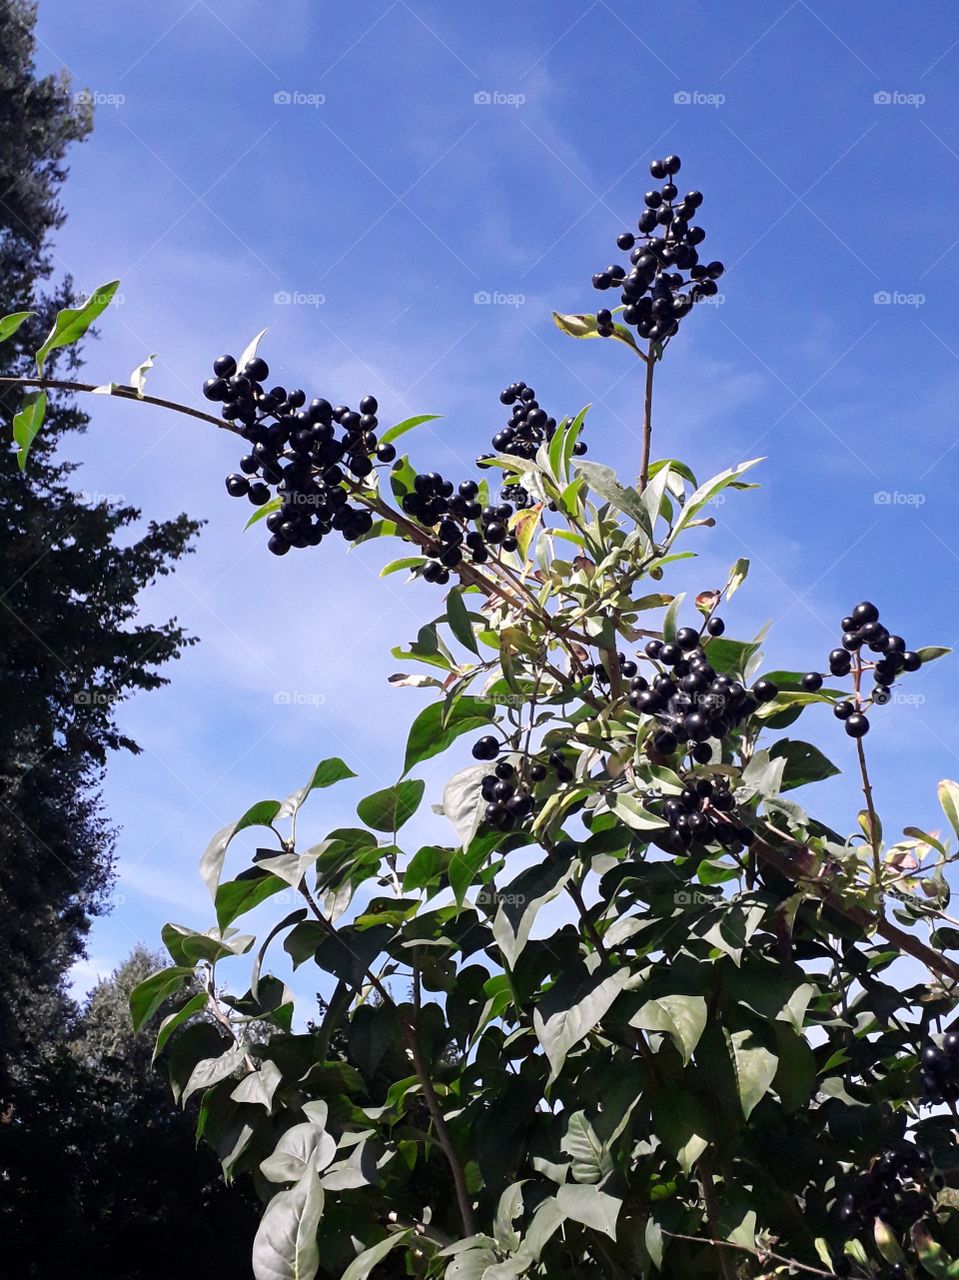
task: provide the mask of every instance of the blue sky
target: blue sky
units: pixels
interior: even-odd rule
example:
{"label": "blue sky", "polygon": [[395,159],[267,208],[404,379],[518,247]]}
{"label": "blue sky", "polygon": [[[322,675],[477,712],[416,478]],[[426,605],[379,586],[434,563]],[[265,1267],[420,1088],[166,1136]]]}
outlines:
{"label": "blue sky", "polygon": [[[444,419],[411,438],[414,461],[461,477],[500,421],[498,390],[522,378],[558,416],[591,402],[590,455],[634,475],[639,466],[640,374],[620,348],[565,339],[550,323],[549,310],[594,310],[590,274],[614,259],[614,236],[636,223],[652,157],[676,151],[684,160],[680,181],[704,190],[708,249],[728,264],[720,305],[701,308],[685,326],[658,375],[654,455],[685,458],[702,477],[742,458],[765,454],[760,490],[728,498],[681,588],[719,586],[732,559],[751,557],[751,577],[725,614],[731,634],[750,635],[769,618],[768,668],[819,666],[854,601],[868,595],[912,645],[957,643],[955,482],[959,463],[959,344],[954,303],[959,275],[959,114],[956,110],[959,24],[949,0],[926,0],[919,19],[898,1],[689,3],[677,12],[617,2],[442,5],[433,0],[116,2],[40,0],[40,67],[67,69],[98,101],[94,136],[74,153],[56,258],[84,289],[119,275],[121,297],[86,350],[91,378],[123,380],[148,352],[159,352],[150,391],[195,403],[213,357],[271,326],[262,348],[278,380],[342,402],[376,393],[385,420],[434,411]],[[153,943],[167,918],[205,927],[213,915],[195,866],[209,835],[257,799],[287,794],[324,755],[341,754],[362,778],[310,802],[314,836],[352,817],[356,799],[398,775],[407,724],[424,695],[385,685],[397,662],[388,652],[441,609],[435,590],[376,576],[389,549],[377,542],[347,556],[336,546],[274,560],[221,483],[239,457],[232,437],[150,410],[94,400],[79,484],[132,502],[157,519],[184,509],[209,521],[194,556],[144,601],[150,616],[176,614],[202,641],[169,670],[170,687],[123,704],[119,717],[144,754],[111,761],[105,801],[121,830],[115,910],[96,925],[78,986],[111,969],[138,939]],[[911,677],[909,702],[877,711],[867,747],[887,834],[908,823],[941,828],[934,782],[959,773],[955,658]],[[820,787],[819,811],[846,831],[860,806],[851,774]],[[808,714],[802,730],[849,768],[848,741],[826,712]],[[461,758],[454,752],[422,771],[434,792]]]}

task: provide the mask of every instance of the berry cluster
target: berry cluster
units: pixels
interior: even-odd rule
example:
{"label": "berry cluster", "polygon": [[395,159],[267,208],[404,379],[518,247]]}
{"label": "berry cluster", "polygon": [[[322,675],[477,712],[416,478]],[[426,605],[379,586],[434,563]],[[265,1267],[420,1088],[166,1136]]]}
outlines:
{"label": "berry cluster", "polygon": [[668,830],[653,839],[657,846],[667,852],[679,854],[686,851],[693,845],[700,846],[717,842],[730,851],[737,852],[752,842],[754,833],[734,819],[735,801],[726,779],[696,778],[677,796],[666,799],[662,806],[662,815],[668,823]]}
{"label": "berry cluster", "polygon": [[[516,764],[506,760],[498,760],[493,773],[484,776],[481,786],[482,795],[487,804],[483,819],[495,829],[506,832],[534,812],[535,804],[532,787],[545,781],[552,769],[559,784],[571,782],[575,776],[559,752],[549,752],[545,763],[532,756],[520,757]],[[486,734],[473,745],[472,752],[475,759],[486,762],[497,760],[502,746],[498,738]]]}
{"label": "berry cluster", "polygon": [[[628,273],[622,265],[612,265],[592,277],[595,289],[621,289],[622,321],[635,328],[639,337],[660,344],[675,335],[682,319],[689,315],[697,301],[717,294],[717,281],[725,270],[720,261],[701,263],[698,247],[705,238],[705,230],[691,221],[704,199],[699,191],[690,191],[679,201],[679,191],[673,179],[682,165],[678,156],[673,155],[650,163],[652,177],[665,181],[661,189],[645,193],[646,208],[638,220],[639,239],[630,231],[617,236],[618,249],[629,252],[631,269]],[[613,311],[604,309],[597,312],[597,330],[602,337],[614,335]],[[655,234],[660,226],[663,234]]]}
{"label": "berry cluster", "polygon": [[265,518],[270,534],[269,551],[281,556],[291,549],[317,545],[332,531],[340,532],[347,541],[354,541],[370,531],[373,521],[368,509],[351,506],[344,480],[361,481],[374,470],[374,459],[387,464],[397,456],[392,444],[377,445],[377,401],[371,396],[364,397],[357,412],[346,406],[333,407],[326,399],[307,400],[303,389],[264,388],[270,369],[263,359],[255,356],[239,371],[234,357],[224,354],[213,363],[214,377],[204,382],[203,391],[208,400],[221,403],[223,419],[239,424],[237,430],[253,447],[240,461],[240,472],[226,477],[226,487],[231,496],[246,497],[257,507],[269,502],[271,485],[283,499],[280,507]]}
{"label": "berry cluster", "polygon": [[[853,738],[862,738],[869,731],[869,722],[863,710],[888,703],[891,696],[889,690],[901,673],[917,671],[922,664],[919,653],[907,649],[903,638],[890,632],[880,621],[878,608],[870,601],[861,601],[841,622],[842,632],[841,647],[832,650],[828,659],[829,673],[835,677],[844,677],[853,673],[855,685],[854,700],[842,700],[833,707],[835,716],[844,722],[846,733]],[[823,685],[823,674],[811,671],[802,678],[802,689],[816,693]],[[874,686],[868,698],[864,697],[861,688],[862,675],[871,671]],[[863,660],[864,648],[880,656],[874,661]]]}
{"label": "berry cluster", "polygon": [[922,1049],[920,1055],[921,1083],[923,1091],[923,1101],[929,1104],[940,1104],[945,1101],[955,1101],[959,1096],[959,1032],[951,1031],[944,1036],[941,1046],[930,1040]]}
{"label": "berry cluster", "polygon": [[[939,1179],[932,1173],[933,1161],[930,1153],[925,1149],[903,1141],[898,1147],[884,1151],[867,1172],[860,1175],[852,1187],[841,1196],[838,1202],[838,1214],[842,1223],[861,1228],[871,1236],[873,1221],[877,1218],[904,1236],[913,1224],[931,1211],[933,1204],[929,1191],[937,1186]],[[896,1280],[909,1274],[901,1262],[885,1273]]]}
{"label": "berry cluster", "polygon": [[[769,680],[759,680],[749,690],[729,674],[716,672],[710,664],[699,631],[686,626],[678,631],[674,641],[649,640],[644,652],[660,669],[651,681],[638,675],[630,680],[629,704],[638,712],[654,716],[659,726],[650,739],[653,750],[661,756],[671,755],[682,745],[687,745],[694,761],[707,764],[712,758],[711,739],[722,739],[761,705],[777,697],[778,687]],[[720,635],[724,629],[721,618],[710,618],[705,629],[710,636]]]}

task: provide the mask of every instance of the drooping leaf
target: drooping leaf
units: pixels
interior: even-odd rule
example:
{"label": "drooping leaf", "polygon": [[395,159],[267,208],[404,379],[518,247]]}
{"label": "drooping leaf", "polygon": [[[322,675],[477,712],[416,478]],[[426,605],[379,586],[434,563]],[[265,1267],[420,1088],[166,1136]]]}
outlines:
{"label": "drooping leaf", "polygon": [[241,818],[221,829],[214,837],[203,854],[200,863],[200,874],[214,900],[228,846],[236,834],[251,826],[269,826],[277,816],[280,810],[280,802],[273,800],[265,800],[251,806]]}
{"label": "drooping leaf", "polygon": [[601,974],[591,975],[577,970],[562,976],[535,1008],[533,1018],[534,1030],[551,1066],[551,1081],[558,1077],[569,1051],[594,1029],[610,1008],[630,976],[627,968],[605,976]]}
{"label": "drooping leaf", "polygon": [[14,417],[13,426],[13,438],[18,447],[17,457],[18,467],[22,471],[25,467],[31,446],[42,425],[45,415],[47,399],[45,390],[32,390],[24,393],[20,408]]}
{"label": "drooping leaf", "polygon": [[326,1130],[325,1125],[311,1120],[294,1126],[284,1132],[271,1155],[261,1162],[260,1169],[266,1179],[272,1182],[294,1182],[299,1180],[309,1168],[319,1171],[327,1167],[336,1155],[336,1141]]}
{"label": "drooping leaf", "polygon": [[278,1193],[269,1203],[263,1215],[254,1241],[252,1262],[255,1280],[314,1280],[319,1264],[317,1231],[323,1212],[325,1196],[315,1169],[310,1166],[292,1189]]}
{"label": "drooping leaf", "polygon": [[646,1003],[630,1020],[630,1024],[640,1029],[664,1032],[671,1037],[682,1056],[684,1063],[688,1063],[705,1028],[707,1019],[707,1005],[703,996],[676,994],[667,994]]}
{"label": "drooping leaf", "polygon": [[251,875],[244,874],[234,880],[219,884],[214,895],[218,925],[224,930],[235,920],[286,887],[286,882],[280,878],[263,870],[254,868]]}
{"label": "drooping leaf", "polygon": [[752,1111],[765,1095],[771,1086],[778,1067],[778,1057],[766,1048],[753,1032],[744,1030],[734,1032],[724,1028],[724,1033],[733,1067],[738,1092],[744,1115],[748,1119]]}
{"label": "drooping leaf", "polygon": [[310,779],[304,786],[289,796],[282,802],[277,817],[284,818],[295,814],[313,791],[327,788],[340,781],[358,776],[337,756],[322,761],[316,766]]}
{"label": "drooping leaf", "polygon": [[192,966],[177,965],[163,970],[150,976],[135,987],[130,996],[131,1019],[135,1031],[139,1031],[144,1024],[156,1011],[164,1001],[179,991],[187,980],[193,977],[194,970]]}
{"label": "drooping leaf", "polygon": [[558,1189],[556,1199],[559,1207],[566,1217],[585,1226],[601,1232],[611,1239],[616,1240],[616,1226],[622,1200],[590,1185],[565,1184]]}
{"label": "drooping leaf", "polygon": [[0,342],[5,341],[15,334],[25,321],[37,313],[30,311],[23,311],[8,314],[0,319]]}
{"label": "drooping leaf", "polygon": [[451,777],[444,790],[442,805],[444,814],[453,826],[464,847],[470,844],[478,829],[486,803],[482,796],[482,782],[489,770],[484,764],[469,766]]}
{"label": "drooping leaf", "polygon": [[403,771],[404,775],[417,764],[442,752],[461,735],[486,725],[495,719],[495,708],[488,699],[465,696],[458,699],[444,719],[446,708],[442,702],[431,703],[419,713],[410,728]]}
{"label": "drooping leaf", "polygon": [[955,832],[959,835],[959,784],[949,779],[944,779],[938,783],[938,795],[941,806],[946,816],[949,820]]}
{"label": "drooping leaf", "polygon": [[621,484],[612,468],[598,463],[578,461],[574,464],[576,472],[584,476],[591,490],[608,502],[617,510],[633,519],[640,529],[649,535],[651,526],[648,514],[641,497],[635,490]]}

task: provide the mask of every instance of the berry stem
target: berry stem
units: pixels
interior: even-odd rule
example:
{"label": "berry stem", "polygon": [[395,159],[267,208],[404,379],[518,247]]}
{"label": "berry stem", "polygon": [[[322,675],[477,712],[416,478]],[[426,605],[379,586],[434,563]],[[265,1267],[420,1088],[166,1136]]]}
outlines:
{"label": "berry stem", "polygon": [[651,340],[646,358],[642,453],[642,457],[638,489],[641,493],[648,484],[648,475],[650,463],[652,424],[653,379],[656,363],[653,353],[653,344]]}
{"label": "berry stem", "polygon": [[[133,387],[118,386],[108,392],[101,392],[113,397],[163,408],[205,421],[234,434],[239,434],[236,427],[230,422],[202,411],[180,403],[147,395],[139,395]],[[11,385],[77,392],[96,393],[98,389],[96,384],[43,378],[11,377],[0,377],[0,385]]]}
{"label": "berry stem", "polygon": [[[881,828],[874,805],[872,787],[868,772],[862,737],[856,737],[856,744],[862,787],[868,818],[870,844],[872,849],[873,865],[876,887],[880,894],[880,912],[882,908],[882,874],[879,833]],[[862,705],[861,684],[863,669],[861,654],[857,652],[853,672],[854,687],[857,709]]]}

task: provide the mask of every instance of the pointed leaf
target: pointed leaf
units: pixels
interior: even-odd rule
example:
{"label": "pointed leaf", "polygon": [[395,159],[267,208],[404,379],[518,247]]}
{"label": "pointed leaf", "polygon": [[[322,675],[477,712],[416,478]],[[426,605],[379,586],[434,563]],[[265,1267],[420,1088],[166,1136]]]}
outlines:
{"label": "pointed leaf", "polygon": [[51,351],[72,344],[80,339],[112,300],[119,286],[118,280],[99,287],[82,307],[62,309],[57,315],[53,328],[36,354],[37,367],[42,376],[44,362]]}
{"label": "pointed leaf", "polygon": [[324,1207],[324,1193],[314,1168],[309,1167],[294,1187],[275,1196],[266,1208],[254,1241],[252,1262],[255,1280],[313,1280],[319,1265],[317,1231]]}

